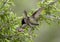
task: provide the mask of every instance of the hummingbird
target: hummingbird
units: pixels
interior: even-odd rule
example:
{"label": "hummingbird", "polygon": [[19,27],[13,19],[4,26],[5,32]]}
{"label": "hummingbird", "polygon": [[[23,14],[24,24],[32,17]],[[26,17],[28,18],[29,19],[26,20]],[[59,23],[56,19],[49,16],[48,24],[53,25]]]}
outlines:
{"label": "hummingbird", "polygon": [[25,30],[23,30],[27,25],[31,27],[31,28],[35,28],[33,27],[39,25],[38,20],[40,16],[42,11],[44,8],[42,7],[38,9],[33,13],[32,14],[30,17],[26,14],[28,14],[26,10],[24,10],[24,17],[21,22],[22,25],[19,29],[18,27],[18,31],[20,31],[20,32]]}
{"label": "hummingbird", "polygon": [[[39,8],[33,13],[32,14],[30,17],[26,14],[28,14],[26,10],[24,10],[24,17],[21,22],[22,26],[17,30],[19,31],[25,31],[23,30],[27,25],[31,27],[31,28],[35,28],[33,27],[39,25],[38,21],[41,15],[41,12],[46,8],[43,6],[40,8]],[[48,4],[49,5],[47,6],[52,5],[58,1],[56,0],[55,1]]]}

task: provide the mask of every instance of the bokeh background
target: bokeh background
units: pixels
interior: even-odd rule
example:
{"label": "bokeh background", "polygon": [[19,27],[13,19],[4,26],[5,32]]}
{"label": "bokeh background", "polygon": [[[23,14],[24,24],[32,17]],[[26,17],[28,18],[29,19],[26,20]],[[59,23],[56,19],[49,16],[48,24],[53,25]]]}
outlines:
{"label": "bokeh background", "polygon": [[[34,31],[37,32],[37,36],[38,35],[35,39],[34,37],[34,42],[60,42],[60,25],[55,22],[57,21],[53,22],[52,21],[51,25],[49,25],[45,22],[42,22],[41,27],[40,25],[40,30],[38,31]],[[13,9],[14,13],[18,14],[16,15],[20,17],[21,15],[22,17],[23,11],[23,10],[27,10],[28,12],[37,8],[39,7],[37,5],[39,1],[42,1],[40,0],[15,0],[14,4],[15,2],[15,4],[14,8],[13,6],[14,10]]]}

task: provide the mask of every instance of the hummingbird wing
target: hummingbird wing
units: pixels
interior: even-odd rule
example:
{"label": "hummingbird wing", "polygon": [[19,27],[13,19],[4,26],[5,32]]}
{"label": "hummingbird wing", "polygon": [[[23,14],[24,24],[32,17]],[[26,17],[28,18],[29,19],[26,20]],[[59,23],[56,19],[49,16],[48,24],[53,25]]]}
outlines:
{"label": "hummingbird wing", "polygon": [[25,18],[29,17],[27,16],[27,12],[28,11],[24,10],[24,14],[23,14]]}
{"label": "hummingbird wing", "polygon": [[32,18],[37,20],[40,16],[41,13],[44,8],[45,7],[42,7],[38,9],[33,13],[32,17],[31,15]]}

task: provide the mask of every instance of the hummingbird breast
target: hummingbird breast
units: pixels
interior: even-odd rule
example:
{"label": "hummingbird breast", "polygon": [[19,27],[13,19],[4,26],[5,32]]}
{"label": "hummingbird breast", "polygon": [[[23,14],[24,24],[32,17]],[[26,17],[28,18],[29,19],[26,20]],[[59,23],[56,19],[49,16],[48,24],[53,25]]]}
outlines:
{"label": "hummingbird breast", "polygon": [[24,18],[22,20],[22,25],[25,24],[26,24]]}
{"label": "hummingbird breast", "polygon": [[29,17],[27,18],[23,18],[22,21],[22,26],[24,24],[28,24],[29,22]]}

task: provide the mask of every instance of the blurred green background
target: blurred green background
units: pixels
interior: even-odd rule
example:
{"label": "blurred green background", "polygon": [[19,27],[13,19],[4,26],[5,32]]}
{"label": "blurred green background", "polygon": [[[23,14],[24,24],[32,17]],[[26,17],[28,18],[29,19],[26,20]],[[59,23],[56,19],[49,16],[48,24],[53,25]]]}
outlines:
{"label": "blurred green background", "polygon": [[[44,22],[42,23],[39,31],[36,31],[38,35],[34,40],[34,42],[60,42],[60,25],[56,23],[56,21],[52,23],[50,24],[52,25],[48,25],[48,24]],[[15,2],[15,6],[13,8],[15,9],[13,10],[17,15],[18,16],[22,16],[23,14],[23,10],[27,10],[28,12],[32,10],[30,9],[36,9],[38,7],[37,4],[40,0],[15,0],[14,4]]]}

